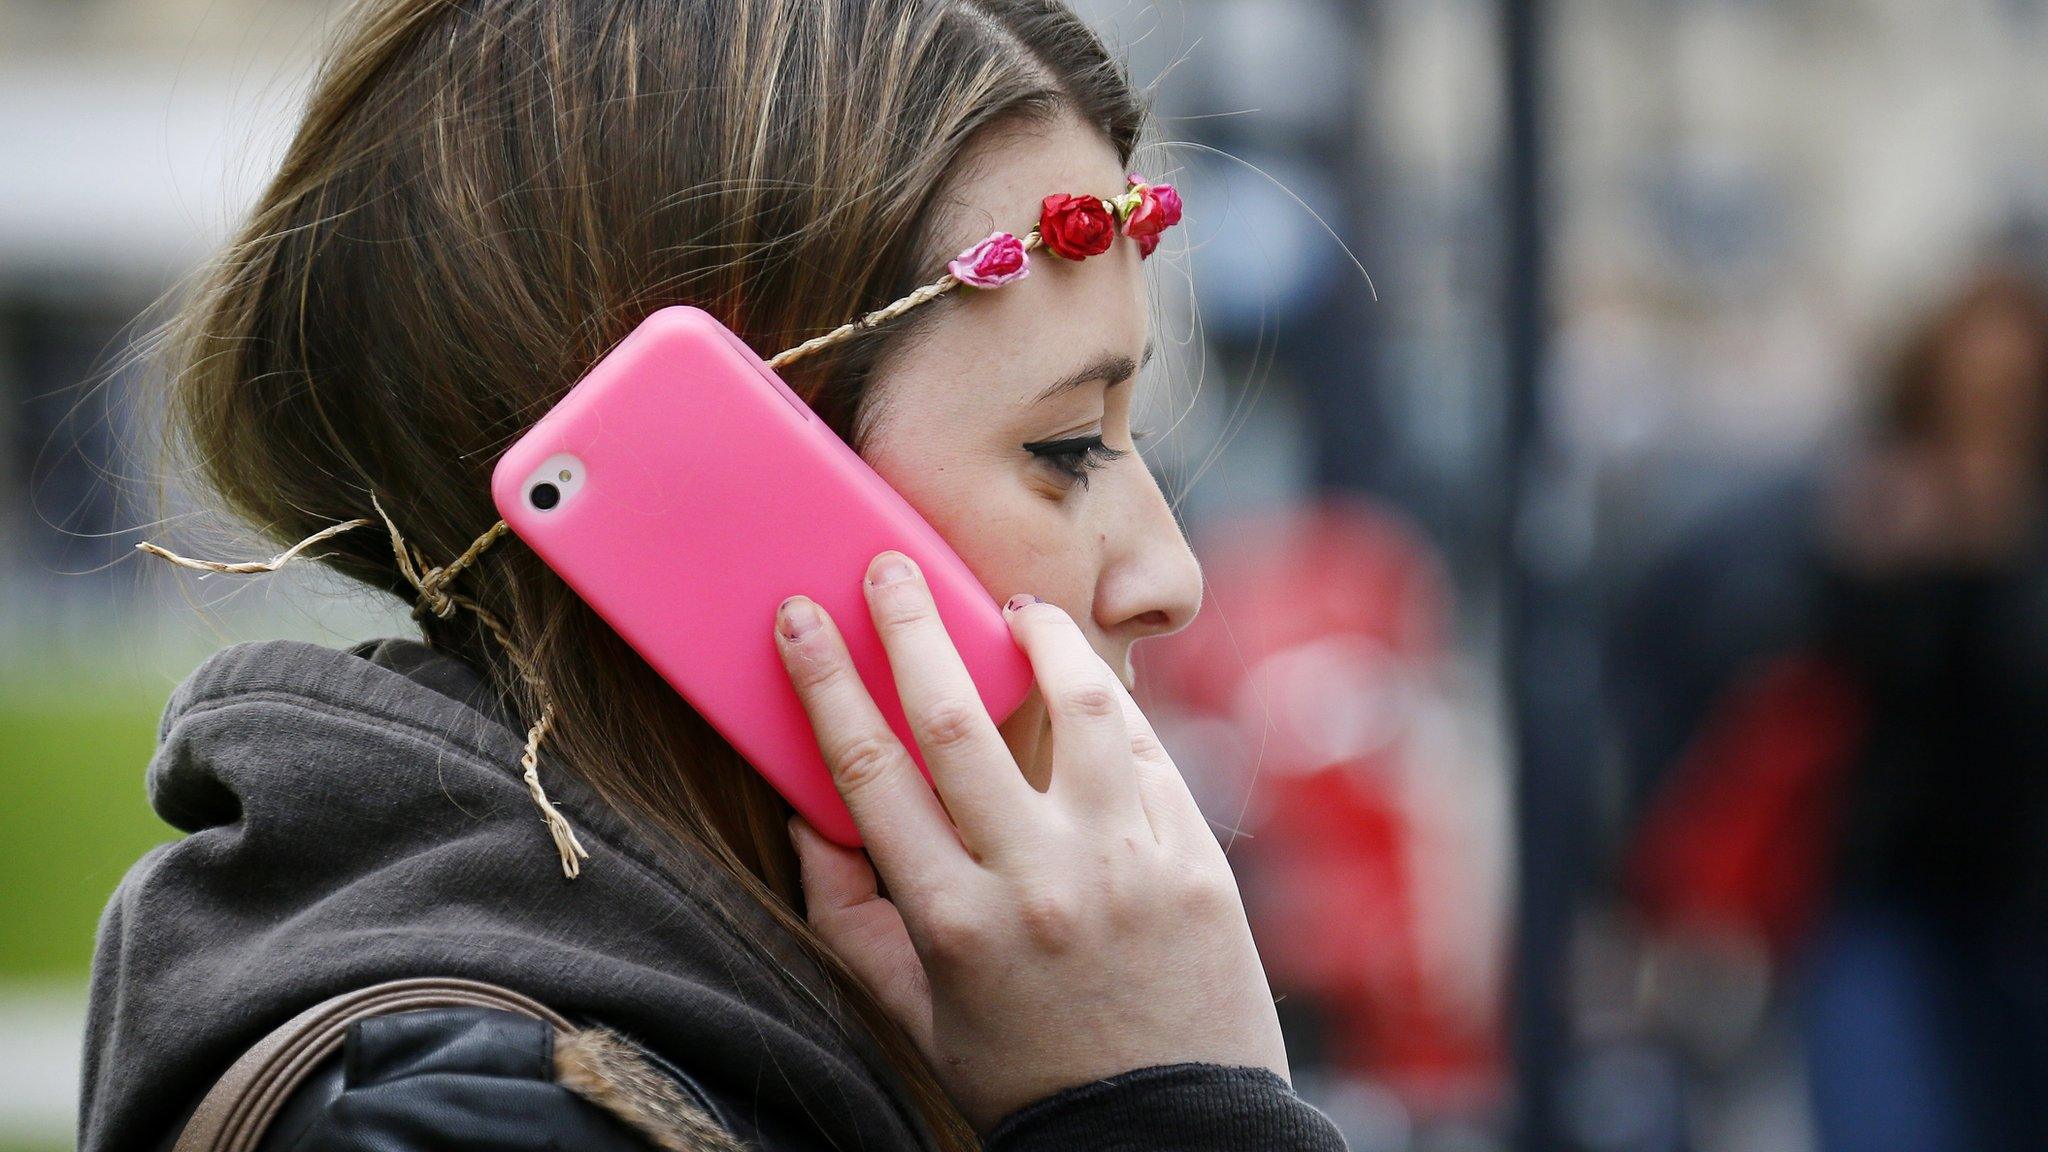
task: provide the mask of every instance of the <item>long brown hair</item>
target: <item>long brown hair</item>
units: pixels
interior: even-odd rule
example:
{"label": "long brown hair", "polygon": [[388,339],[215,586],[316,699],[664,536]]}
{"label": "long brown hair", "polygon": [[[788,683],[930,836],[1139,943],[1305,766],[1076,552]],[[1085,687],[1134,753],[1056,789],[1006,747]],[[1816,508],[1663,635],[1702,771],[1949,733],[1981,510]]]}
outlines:
{"label": "long brown hair", "polygon": [[[279,171],[164,332],[173,442],[233,512],[280,540],[296,540],[336,521],[371,515],[372,492],[426,558],[445,562],[496,519],[487,483],[495,458],[643,317],[661,306],[688,302],[711,311],[766,356],[892,299],[934,275],[930,210],[966,147],[984,130],[1070,111],[1096,126],[1127,160],[1144,125],[1143,105],[1100,41],[1056,0],[359,0],[325,59]],[[877,1037],[945,1145],[971,1148],[975,1138],[908,1041],[805,926],[783,802],[721,737],[529,552],[504,542],[460,576],[459,589],[501,619],[552,689],[558,709],[547,771],[572,771],[670,851],[703,853],[722,866],[825,966],[835,993]],[[807,359],[788,380],[841,435],[855,443],[868,381],[900,325]],[[479,667],[528,718],[538,701],[470,615],[424,621],[429,641]],[[331,541],[327,562],[359,581],[411,597],[382,535],[364,530]]]}

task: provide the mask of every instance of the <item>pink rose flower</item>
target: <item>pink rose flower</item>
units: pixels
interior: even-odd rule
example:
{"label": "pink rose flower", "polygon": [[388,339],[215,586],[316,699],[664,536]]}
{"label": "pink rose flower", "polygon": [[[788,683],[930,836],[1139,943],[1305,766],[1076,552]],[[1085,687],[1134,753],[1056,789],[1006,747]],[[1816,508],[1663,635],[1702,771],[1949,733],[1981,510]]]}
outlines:
{"label": "pink rose flower", "polygon": [[994,288],[1023,278],[1029,274],[1028,256],[1021,241],[1011,233],[998,231],[962,253],[947,265],[948,271],[963,284],[982,289]]}
{"label": "pink rose flower", "polygon": [[1169,184],[1158,184],[1150,186],[1151,198],[1157,203],[1163,219],[1163,226],[1170,227],[1179,223],[1182,217],[1183,207],[1181,198],[1175,188]]}

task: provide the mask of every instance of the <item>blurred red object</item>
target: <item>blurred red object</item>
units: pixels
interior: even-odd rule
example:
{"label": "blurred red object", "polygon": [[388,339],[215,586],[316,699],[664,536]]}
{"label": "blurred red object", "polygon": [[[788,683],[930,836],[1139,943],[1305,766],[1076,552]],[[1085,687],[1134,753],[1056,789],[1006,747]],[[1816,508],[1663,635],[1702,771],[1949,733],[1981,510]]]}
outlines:
{"label": "blurred red object", "polygon": [[1418,855],[1432,850],[1406,784],[1417,770],[1416,716],[1434,698],[1447,654],[1448,583],[1436,552],[1403,519],[1364,498],[1335,496],[1318,503],[1222,522],[1195,539],[1207,582],[1206,606],[1187,630],[1152,643],[1141,658],[1139,683],[1148,707],[1201,730],[1182,763],[1231,852],[1275,994],[1316,1005],[1323,1060],[1335,1069],[1383,1081],[1419,1113],[1463,1105],[1477,1082],[1489,1094],[1499,1086],[1498,1047],[1491,1018],[1474,1023],[1470,992],[1432,969],[1424,939],[1441,903],[1420,890]]}
{"label": "blurred red object", "polygon": [[1442,657],[1449,601],[1446,580],[1434,550],[1401,518],[1363,497],[1331,496],[1317,503],[1232,519],[1211,526],[1193,541],[1205,574],[1207,606],[1184,631],[1140,647],[1148,685],[1178,704],[1220,714],[1232,713],[1249,667],[1270,656],[1333,637],[1364,637],[1376,648],[1410,660],[1434,661]]}
{"label": "blurred red object", "polygon": [[1811,925],[1825,893],[1833,823],[1846,773],[1865,725],[1866,703],[1852,679],[1818,656],[1795,654],[1779,658],[1729,690],[1638,826],[1625,868],[1629,893],[1656,931],[1730,933],[1762,942],[1780,959],[1796,946]]}

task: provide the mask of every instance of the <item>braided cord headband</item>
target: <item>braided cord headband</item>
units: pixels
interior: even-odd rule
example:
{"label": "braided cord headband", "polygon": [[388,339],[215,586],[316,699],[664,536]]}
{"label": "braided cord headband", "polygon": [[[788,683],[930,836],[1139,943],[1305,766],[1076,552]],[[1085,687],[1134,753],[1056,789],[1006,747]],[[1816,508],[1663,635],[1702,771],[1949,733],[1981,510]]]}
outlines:
{"label": "braided cord headband", "polygon": [[[1125,193],[1110,199],[1084,194],[1056,194],[1043,198],[1039,221],[1023,238],[997,230],[947,263],[946,275],[848,323],[776,354],[766,362],[775,370],[887,322],[959,288],[993,289],[1028,276],[1030,252],[1042,248],[1063,259],[1078,260],[1107,251],[1119,232],[1135,241],[1143,260],[1157,248],[1161,232],[1180,221],[1183,203],[1171,184],[1151,183],[1132,173]],[[413,617],[451,619],[458,610],[470,611],[491,634],[540,703],[538,714],[528,729],[520,762],[523,781],[551,836],[566,878],[575,879],[588,853],[559,809],[549,799],[538,775],[539,749],[555,720],[554,700],[535,663],[521,650],[502,621],[473,598],[449,590],[453,580],[510,530],[500,519],[446,565],[432,567],[408,542],[372,491],[371,506],[386,527],[400,574],[417,592]],[[326,539],[378,522],[366,517],[329,525],[268,560],[227,562],[188,558],[145,540],[136,549],[183,568],[209,573],[252,574],[275,572]]]}

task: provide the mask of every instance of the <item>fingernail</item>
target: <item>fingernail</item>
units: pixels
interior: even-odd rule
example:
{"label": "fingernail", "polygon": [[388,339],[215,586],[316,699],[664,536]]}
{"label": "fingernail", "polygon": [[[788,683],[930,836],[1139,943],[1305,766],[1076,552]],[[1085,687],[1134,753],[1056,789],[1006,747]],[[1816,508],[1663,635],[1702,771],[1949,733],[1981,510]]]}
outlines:
{"label": "fingernail", "polygon": [[786,599],[780,607],[781,631],[785,638],[792,641],[800,639],[817,630],[822,621],[815,607],[808,599],[799,596]]}
{"label": "fingernail", "polygon": [[1031,594],[1019,593],[1009,598],[1005,605],[1005,611],[1014,612],[1029,604],[1041,602],[1039,598]]}
{"label": "fingernail", "polygon": [[877,563],[869,581],[876,587],[896,584],[909,580],[913,573],[907,560],[898,554],[889,553]]}

